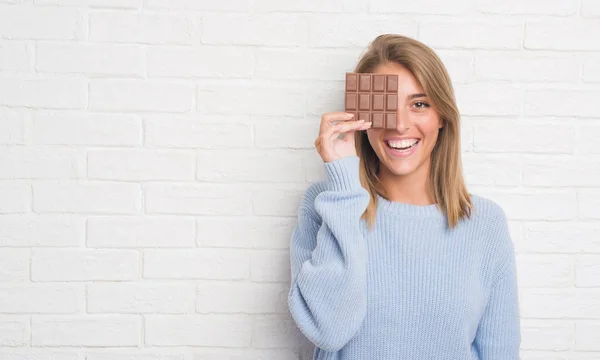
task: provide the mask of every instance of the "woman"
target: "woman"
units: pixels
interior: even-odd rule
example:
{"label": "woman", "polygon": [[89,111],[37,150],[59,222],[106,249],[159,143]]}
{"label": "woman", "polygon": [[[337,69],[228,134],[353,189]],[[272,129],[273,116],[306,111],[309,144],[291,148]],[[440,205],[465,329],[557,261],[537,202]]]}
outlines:
{"label": "woman", "polygon": [[397,125],[395,129],[371,129],[370,124],[340,111],[323,114],[315,146],[324,161],[327,180],[310,185],[302,200],[290,245],[292,280],[288,298],[289,309],[299,329],[315,346],[314,359],[327,360],[342,359],[365,360],[374,359],[519,360],[520,327],[515,257],[504,211],[493,201],[467,192],[462,175],[459,116],[450,79],[441,61],[431,49],[416,40],[397,35],[382,35],[373,40],[354,72],[396,74],[399,78]]}

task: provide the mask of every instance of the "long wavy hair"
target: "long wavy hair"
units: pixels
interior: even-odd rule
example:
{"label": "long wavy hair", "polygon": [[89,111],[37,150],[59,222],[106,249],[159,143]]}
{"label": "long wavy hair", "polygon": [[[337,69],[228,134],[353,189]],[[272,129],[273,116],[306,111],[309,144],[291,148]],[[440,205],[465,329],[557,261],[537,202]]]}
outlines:
{"label": "long wavy hair", "polygon": [[[359,61],[355,69],[356,73],[372,73],[379,65],[392,62],[402,65],[413,74],[437,110],[443,125],[431,154],[431,159],[427,186],[430,188],[433,199],[445,216],[449,228],[454,228],[463,217],[470,218],[473,205],[463,178],[460,143],[460,116],[450,78],[442,62],[432,49],[420,42],[405,36],[393,34],[383,34],[371,42]],[[370,192],[370,201],[361,218],[367,221],[369,228],[374,227],[377,204],[377,195],[388,198],[385,190],[378,177],[380,162],[368,139],[366,130],[355,135],[355,146],[360,159],[360,183]]]}

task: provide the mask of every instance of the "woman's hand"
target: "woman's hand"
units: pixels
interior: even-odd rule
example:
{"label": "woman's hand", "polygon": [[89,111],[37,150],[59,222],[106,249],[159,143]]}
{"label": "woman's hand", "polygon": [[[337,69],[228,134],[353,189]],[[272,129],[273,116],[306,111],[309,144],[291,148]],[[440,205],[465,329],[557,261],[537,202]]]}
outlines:
{"label": "woman's hand", "polygon": [[355,145],[355,132],[368,129],[372,124],[363,120],[353,120],[353,115],[343,112],[330,112],[322,115],[319,134],[314,143],[317,150],[324,162],[331,162],[346,157],[357,155]]}

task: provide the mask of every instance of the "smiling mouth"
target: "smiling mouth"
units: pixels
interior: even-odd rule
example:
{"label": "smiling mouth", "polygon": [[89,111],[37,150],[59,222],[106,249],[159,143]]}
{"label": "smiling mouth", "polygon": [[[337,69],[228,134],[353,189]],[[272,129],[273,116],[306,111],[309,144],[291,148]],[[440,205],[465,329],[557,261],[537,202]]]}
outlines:
{"label": "smiling mouth", "polygon": [[416,141],[408,142],[401,142],[403,143],[394,142],[394,146],[391,145],[389,141],[384,141],[384,142],[388,148],[393,149],[391,150],[404,151],[409,150],[416,146],[420,141],[421,140],[414,140]]}

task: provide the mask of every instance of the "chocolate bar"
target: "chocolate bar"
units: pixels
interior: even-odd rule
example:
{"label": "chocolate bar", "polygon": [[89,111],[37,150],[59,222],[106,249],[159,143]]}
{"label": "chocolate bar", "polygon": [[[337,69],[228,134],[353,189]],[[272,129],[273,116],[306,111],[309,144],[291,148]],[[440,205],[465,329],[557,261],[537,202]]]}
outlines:
{"label": "chocolate bar", "polygon": [[346,73],[345,106],[345,111],[349,113],[354,113],[354,120],[364,120],[367,122],[373,122],[371,128],[383,128],[392,129],[396,127],[396,116],[398,96],[398,75],[388,74],[362,73]]}

